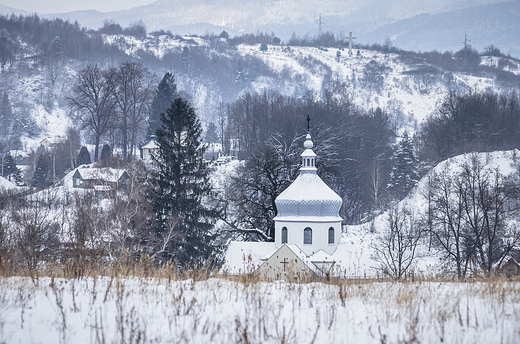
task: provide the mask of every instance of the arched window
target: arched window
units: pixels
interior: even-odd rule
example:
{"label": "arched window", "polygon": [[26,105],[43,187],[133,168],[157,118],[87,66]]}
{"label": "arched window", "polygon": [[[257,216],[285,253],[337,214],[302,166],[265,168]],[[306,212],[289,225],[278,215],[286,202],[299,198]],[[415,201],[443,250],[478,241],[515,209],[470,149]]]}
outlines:
{"label": "arched window", "polygon": [[307,167],[311,166],[310,165],[310,159],[307,159]]}
{"label": "arched window", "polygon": [[332,227],[329,228],[328,237],[328,243],[330,244],[334,244],[335,239],[334,236],[334,228]]}
{"label": "arched window", "polygon": [[304,229],[304,244],[312,244],[312,229],[309,227],[308,227]]}
{"label": "arched window", "polygon": [[288,241],[288,231],[286,227],[283,227],[282,229],[281,236],[281,240],[282,244],[287,243]]}

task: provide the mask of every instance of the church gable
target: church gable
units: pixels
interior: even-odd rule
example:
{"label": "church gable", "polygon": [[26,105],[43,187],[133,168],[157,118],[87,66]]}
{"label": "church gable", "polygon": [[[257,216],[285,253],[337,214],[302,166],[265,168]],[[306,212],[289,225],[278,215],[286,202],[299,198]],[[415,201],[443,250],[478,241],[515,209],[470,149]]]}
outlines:
{"label": "church gable", "polygon": [[257,269],[255,273],[263,279],[270,280],[284,280],[294,282],[305,282],[317,277],[313,270],[312,270],[302,261],[300,257],[291,250],[288,245],[283,245]]}

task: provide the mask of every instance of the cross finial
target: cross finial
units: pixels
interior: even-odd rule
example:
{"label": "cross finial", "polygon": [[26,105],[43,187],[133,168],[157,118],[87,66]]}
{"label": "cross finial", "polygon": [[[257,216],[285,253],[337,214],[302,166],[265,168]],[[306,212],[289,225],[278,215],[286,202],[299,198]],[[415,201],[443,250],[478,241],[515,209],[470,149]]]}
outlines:
{"label": "cross finial", "polygon": [[310,117],[308,114],[307,118],[308,126],[308,133],[310,133]]}

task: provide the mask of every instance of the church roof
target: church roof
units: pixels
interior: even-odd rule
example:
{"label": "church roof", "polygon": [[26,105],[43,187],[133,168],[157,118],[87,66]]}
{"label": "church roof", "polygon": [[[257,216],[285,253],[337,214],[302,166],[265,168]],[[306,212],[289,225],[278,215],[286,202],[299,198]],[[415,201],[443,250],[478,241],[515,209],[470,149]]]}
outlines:
{"label": "church roof", "polygon": [[342,220],[339,216],[339,211],[342,204],[342,199],[317,175],[317,171],[313,160],[310,165],[304,161],[308,158],[312,160],[316,156],[312,149],[313,145],[309,133],[304,144],[305,149],[301,156],[304,160],[300,174],[290,186],[276,198],[275,202],[277,207],[278,213],[274,220],[297,220],[302,217],[311,220],[333,221]]}

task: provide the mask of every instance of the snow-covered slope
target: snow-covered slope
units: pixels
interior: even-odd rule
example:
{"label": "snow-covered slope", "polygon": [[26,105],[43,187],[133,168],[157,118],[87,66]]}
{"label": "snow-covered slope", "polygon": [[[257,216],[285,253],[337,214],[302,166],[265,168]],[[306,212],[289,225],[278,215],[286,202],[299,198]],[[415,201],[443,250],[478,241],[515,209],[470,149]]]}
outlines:
{"label": "snow-covered slope", "polygon": [[8,180],[0,176],[0,192],[2,191],[6,191],[15,189],[16,187],[17,186]]}
{"label": "snow-covered slope", "polygon": [[[498,171],[506,177],[510,177],[518,173],[517,160],[520,155],[520,150],[500,151],[488,153],[472,153],[460,155],[444,161],[440,163],[419,181],[418,185],[396,206],[400,209],[409,209],[416,217],[427,212],[428,203],[426,198],[429,180],[435,175],[445,173],[449,176],[454,176],[461,171],[463,165],[476,157],[482,162],[488,171]],[[381,274],[381,264],[375,258],[375,247],[380,245],[379,239],[388,226],[388,212],[384,212],[369,223],[352,226],[346,226],[346,230],[343,234],[342,243],[350,248],[351,255],[357,259],[360,267],[365,269],[364,274],[371,276]],[[412,271],[427,275],[435,275],[443,272],[444,262],[443,255],[428,249],[426,241],[419,242],[417,258]]]}
{"label": "snow-covered slope", "polygon": [[[114,35],[104,37],[106,43],[115,45],[125,55],[103,62],[106,66],[118,64],[121,58],[133,59],[141,62],[160,78],[166,70],[173,71],[179,89],[190,95],[191,100],[203,122],[214,121],[221,103],[232,102],[246,92],[260,92],[266,89],[275,90],[287,96],[302,97],[311,94],[316,99],[323,99],[326,90],[333,90],[332,97],[348,98],[356,105],[365,109],[373,109],[379,107],[389,113],[395,125],[412,133],[417,127],[435,108],[449,90],[478,90],[509,91],[512,86],[497,81],[497,73],[520,74],[519,61],[494,57],[482,57],[481,65],[489,70],[476,76],[471,74],[444,70],[440,66],[431,65],[419,57],[409,58],[403,55],[387,54],[370,50],[353,50],[353,56],[349,56],[348,49],[322,48],[270,45],[267,51],[260,51],[259,46],[243,44],[235,46],[226,40],[212,41],[190,36],[150,35],[143,40],[128,36]],[[85,66],[86,61],[67,60],[59,62],[53,84],[50,78],[51,71],[25,61],[2,72],[2,89],[6,89],[15,112],[31,116],[42,130],[38,136],[24,142],[26,150],[34,149],[42,138],[63,136],[68,126],[75,125],[69,120],[67,100],[77,72]]]}
{"label": "snow-covered slope", "polygon": [[[369,50],[353,50],[353,56],[348,56],[348,50],[339,50],[334,48],[322,49],[310,47],[299,47],[270,45],[265,52],[260,51],[259,45],[242,44],[234,48],[223,49],[212,46],[208,42],[196,37],[175,38],[164,35],[140,40],[125,36],[106,36],[107,43],[117,43],[122,50],[130,56],[139,57],[143,51],[162,59],[168,53],[182,51],[185,47],[197,49],[203,48],[212,59],[231,60],[237,59],[237,54],[243,58],[262,62],[255,67],[245,66],[245,71],[236,71],[245,79],[228,86],[222,81],[218,82],[208,75],[192,76],[181,73],[177,74],[177,80],[181,88],[192,94],[195,104],[205,120],[210,119],[220,100],[231,101],[246,91],[261,91],[265,89],[275,89],[285,95],[302,96],[310,89],[316,99],[322,98],[325,89],[329,89],[340,83],[347,85],[346,89],[338,90],[336,96],[342,96],[340,92],[348,93],[355,104],[366,109],[380,107],[390,113],[398,124],[408,121],[411,126],[421,122],[432,112],[448,90],[466,90],[471,88],[479,90],[503,90],[493,74],[479,77],[463,73],[446,71],[419,60],[410,63],[398,54],[386,54]],[[496,66],[497,62],[494,57],[482,57],[482,64],[488,66]],[[518,63],[512,61],[508,71],[519,74]],[[195,73],[200,66],[194,65],[191,68]],[[232,88],[238,88],[230,93]],[[224,39],[222,44],[227,45]]]}

